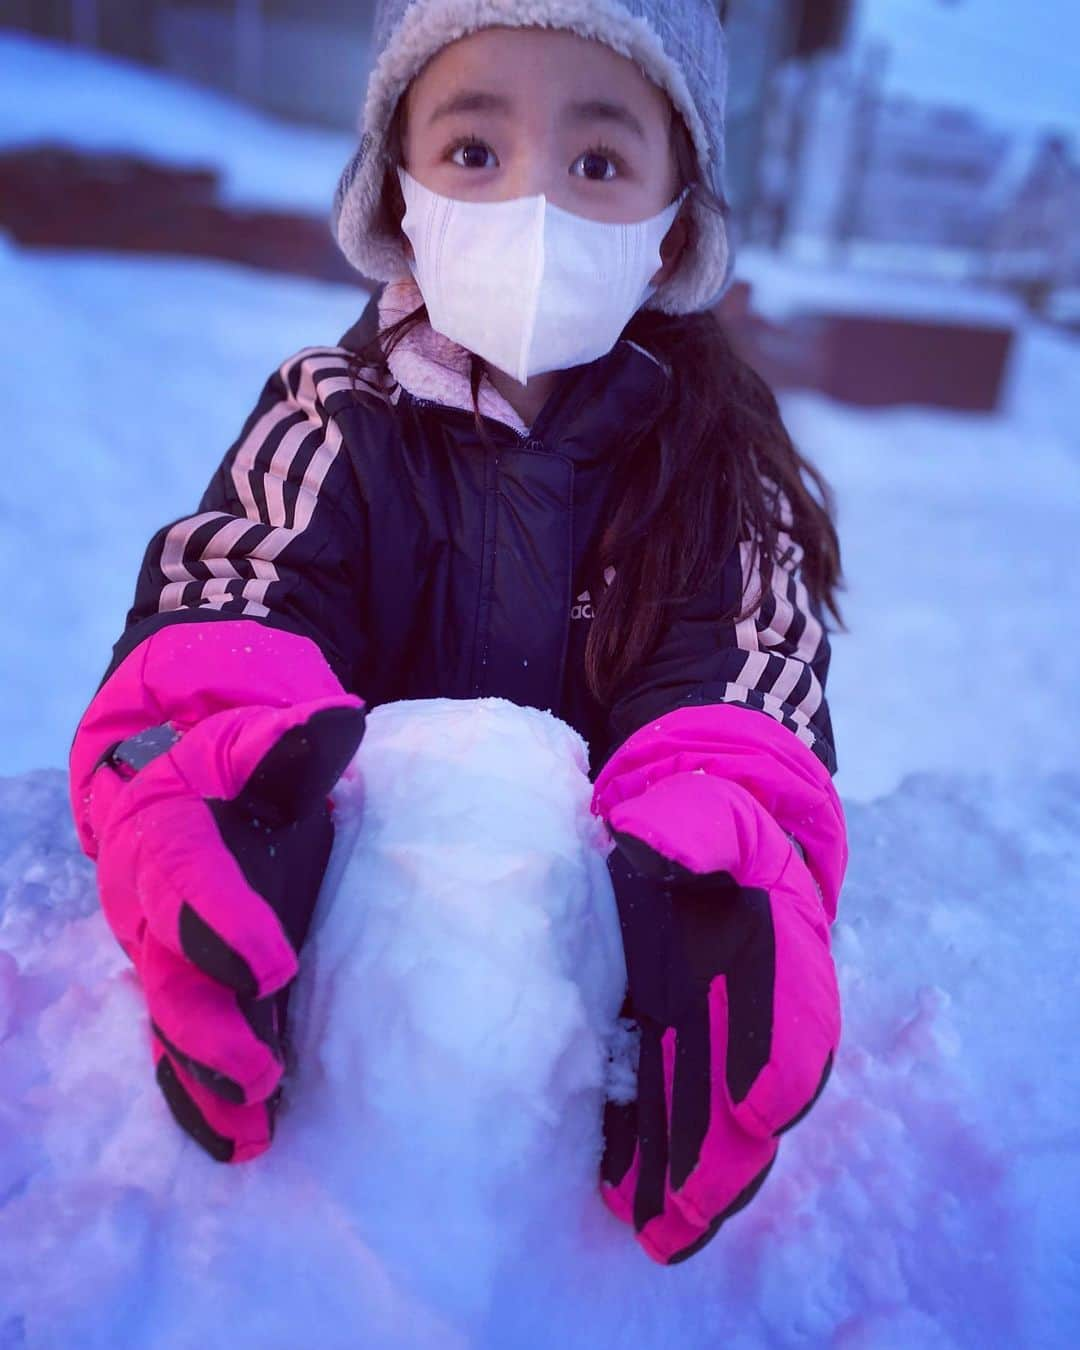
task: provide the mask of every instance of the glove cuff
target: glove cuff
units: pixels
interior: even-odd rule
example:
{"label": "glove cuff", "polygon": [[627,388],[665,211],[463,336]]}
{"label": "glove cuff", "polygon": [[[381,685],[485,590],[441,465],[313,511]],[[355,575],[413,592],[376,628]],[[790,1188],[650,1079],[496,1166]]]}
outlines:
{"label": "glove cuff", "polygon": [[137,646],[103,682],[80,722],[73,741],[69,761],[71,805],[81,849],[94,860],[99,846],[91,820],[91,780],[105,758],[122,744],[152,729],[168,724],[179,736],[212,714],[241,706],[258,705],[285,708],[301,702],[343,695],[345,691],[313,640],[246,619],[177,624],[160,629]]}
{"label": "glove cuff", "polygon": [[833,921],[848,859],[845,817],[830,775],[814,754],[788,729],[761,711],[735,704],[706,704],[676,708],[638,730],[616,750],[596,779],[591,810],[611,825],[619,805],[640,797],[668,777],[702,773],[740,787],[756,801],[787,836],[797,839],[819,890],[828,920]]}

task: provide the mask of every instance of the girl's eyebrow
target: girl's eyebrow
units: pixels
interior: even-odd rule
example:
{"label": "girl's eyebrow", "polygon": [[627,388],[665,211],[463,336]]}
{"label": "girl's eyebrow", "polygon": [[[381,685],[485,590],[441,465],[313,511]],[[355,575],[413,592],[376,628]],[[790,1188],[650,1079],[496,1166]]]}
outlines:
{"label": "girl's eyebrow", "polygon": [[642,123],[629,107],[621,103],[606,99],[591,99],[573,103],[567,107],[565,115],[566,120],[578,123],[598,121],[614,122],[625,127],[643,140],[647,139]]}
{"label": "girl's eyebrow", "polygon": [[[642,123],[627,105],[608,99],[596,98],[573,102],[564,109],[563,120],[579,124],[588,122],[605,121],[622,125],[643,140],[647,139]],[[512,100],[506,95],[479,89],[464,89],[455,92],[434,109],[429,119],[429,126],[442,119],[457,114],[494,113],[508,116],[513,110]]]}
{"label": "girl's eyebrow", "polygon": [[504,95],[482,90],[466,90],[457,91],[436,107],[429,118],[429,126],[439,120],[455,114],[489,112],[508,114],[512,111],[511,100]]}

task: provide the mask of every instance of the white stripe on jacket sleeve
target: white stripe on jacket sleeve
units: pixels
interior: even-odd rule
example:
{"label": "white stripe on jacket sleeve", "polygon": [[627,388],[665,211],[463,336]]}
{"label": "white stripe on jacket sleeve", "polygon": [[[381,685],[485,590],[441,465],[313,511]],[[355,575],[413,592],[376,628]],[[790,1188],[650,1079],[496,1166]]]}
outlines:
{"label": "white stripe on jacket sleeve", "polygon": [[[166,534],[159,561],[163,580],[157,607],[159,612],[202,606],[219,609],[229,605],[245,615],[264,618],[271,613],[272,587],[282,579],[276,561],[283,550],[311,525],[327,475],[341,451],[341,431],[324,406],[330,395],[351,388],[347,353],[340,349],[306,348],[284,362],[275,375],[279,396],[250,427],[228,456],[228,470],[241,514],[207,511],[176,522]],[[220,527],[206,537],[203,529],[217,518]],[[291,518],[285,490],[293,494]],[[271,454],[269,444],[278,441]]]}
{"label": "white stripe on jacket sleeve", "polygon": [[805,553],[788,531],[793,522],[788,499],[777,489],[784,528],[777,532],[777,550],[768,591],[763,590],[756,544],[744,540],[739,546],[743,585],[743,605],[755,596],[755,609],[734,627],[736,644],[746,654],[741,668],[726,686],[723,701],[750,703],[788,727],[811,749],[817,749],[820,737],[811,720],[821,711],[826,698],[819,672],[827,669],[830,652],[827,632],[815,612],[799,569]]}

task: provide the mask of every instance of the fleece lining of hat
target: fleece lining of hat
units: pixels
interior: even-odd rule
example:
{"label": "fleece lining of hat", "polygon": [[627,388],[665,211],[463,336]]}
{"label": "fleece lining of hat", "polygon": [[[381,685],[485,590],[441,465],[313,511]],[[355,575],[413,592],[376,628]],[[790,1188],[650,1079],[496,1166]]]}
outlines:
{"label": "fleece lining of hat", "polygon": [[[362,117],[364,132],[358,149],[341,176],[331,220],[339,246],[351,263],[372,280],[395,281],[409,275],[400,233],[390,234],[379,214],[385,174],[394,166],[385,140],[400,97],[429,60],[446,45],[480,29],[494,26],[557,28],[596,40],[635,62],[648,78],[664,90],[688,125],[704,182],[714,181],[723,146],[714,146],[679,64],[669,56],[657,31],[642,17],[631,13],[617,0],[433,0],[408,6],[389,38],[371,74]],[[728,278],[730,258],[725,222],[720,213],[691,196],[687,203],[694,216],[695,247],[673,275],[647,302],[649,306],[675,314],[704,308],[715,301]]]}

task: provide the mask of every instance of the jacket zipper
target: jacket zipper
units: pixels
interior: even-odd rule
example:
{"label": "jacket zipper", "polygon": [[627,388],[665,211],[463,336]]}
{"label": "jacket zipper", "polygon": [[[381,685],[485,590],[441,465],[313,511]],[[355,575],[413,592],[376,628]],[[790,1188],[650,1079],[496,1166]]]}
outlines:
{"label": "jacket zipper", "polygon": [[[492,595],[497,536],[500,450],[497,446],[493,455],[485,458],[485,476],[478,612],[470,674],[470,689],[473,697],[483,697],[490,644]],[[561,704],[570,631],[570,608],[573,592],[572,558],[574,541],[571,536],[566,603],[564,607],[566,615],[551,710],[556,715]],[[481,419],[492,432],[514,435],[520,448],[537,453],[547,453],[546,444],[530,429],[523,433],[505,423],[482,414]],[[410,395],[415,405],[423,408],[438,407],[443,415],[450,414],[463,418],[472,424],[475,420],[464,410],[450,407]],[[574,465],[570,463],[571,487],[567,513],[572,536]]]}
{"label": "jacket zipper", "polygon": [[498,503],[498,474],[499,458],[497,450],[493,456],[485,456],[484,481],[483,524],[479,597],[471,676],[472,697],[483,697],[490,640],[492,594],[494,570]]}
{"label": "jacket zipper", "polygon": [[[486,462],[485,477],[481,571],[477,631],[475,640],[471,684],[474,697],[483,697],[484,693],[491,632],[491,612],[498,525],[500,452],[498,448]],[[567,618],[559,664],[559,671],[553,696],[554,704],[552,711],[556,713],[560,700],[569,633],[569,617]],[[522,449],[543,453],[546,449],[540,438],[519,435]],[[571,577],[569,590],[573,591]],[[569,616],[569,603],[566,607]]]}

